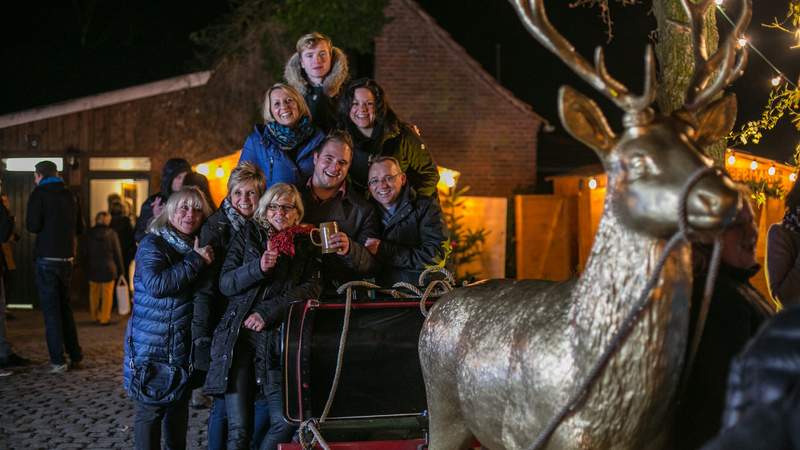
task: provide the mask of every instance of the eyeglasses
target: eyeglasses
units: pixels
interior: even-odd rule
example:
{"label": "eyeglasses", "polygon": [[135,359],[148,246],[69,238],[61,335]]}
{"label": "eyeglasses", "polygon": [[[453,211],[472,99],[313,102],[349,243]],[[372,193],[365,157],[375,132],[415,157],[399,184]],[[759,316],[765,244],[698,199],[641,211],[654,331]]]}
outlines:
{"label": "eyeglasses", "polygon": [[381,178],[374,178],[368,181],[368,186],[371,187],[376,186],[382,183],[390,184],[394,182],[394,181],[400,174],[396,174],[392,175],[388,175]]}
{"label": "eyeglasses", "polygon": [[286,214],[296,209],[296,205],[283,205],[275,203],[271,203],[266,206],[269,211],[276,212],[280,210]]}

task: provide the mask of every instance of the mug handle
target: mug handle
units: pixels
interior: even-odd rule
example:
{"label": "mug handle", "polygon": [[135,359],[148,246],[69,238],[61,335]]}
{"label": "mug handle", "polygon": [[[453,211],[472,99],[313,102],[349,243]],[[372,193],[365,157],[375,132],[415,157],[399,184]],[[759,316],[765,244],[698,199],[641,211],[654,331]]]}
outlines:
{"label": "mug handle", "polygon": [[[314,245],[322,247],[321,246],[323,245],[322,242],[320,231],[318,228],[314,228],[310,231],[309,236],[311,241]],[[316,232],[318,237],[318,241],[314,239],[314,232]]]}

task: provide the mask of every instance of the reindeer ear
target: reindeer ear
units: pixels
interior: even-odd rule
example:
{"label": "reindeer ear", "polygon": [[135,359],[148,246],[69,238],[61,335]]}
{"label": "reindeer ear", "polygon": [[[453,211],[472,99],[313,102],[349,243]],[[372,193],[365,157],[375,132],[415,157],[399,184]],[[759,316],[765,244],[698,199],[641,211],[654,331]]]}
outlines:
{"label": "reindeer ear", "polygon": [[703,148],[718,141],[728,135],[732,129],[735,123],[737,110],[736,94],[730,93],[715,101],[701,111],[696,114],[696,141],[699,148]]}
{"label": "reindeer ear", "polygon": [[568,86],[562,86],[559,91],[559,113],[561,121],[566,130],[575,138],[596,151],[602,160],[616,143],[616,136],[609,126],[605,117],[595,102]]}

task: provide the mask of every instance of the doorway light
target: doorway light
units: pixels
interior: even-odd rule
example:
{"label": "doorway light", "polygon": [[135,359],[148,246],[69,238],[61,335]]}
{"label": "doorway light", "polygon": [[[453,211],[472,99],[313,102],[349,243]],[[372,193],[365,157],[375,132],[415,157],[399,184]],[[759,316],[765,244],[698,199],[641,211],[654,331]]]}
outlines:
{"label": "doorway light", "polygon": [[5,165],[5,170],[12,172],[33,172],[36,164],[42,161],[51,161],[55,163],[58,171],[61,172],[63,169],[63,158],[53,158],[42,157],[38,158],[4,158],[2,160]]}

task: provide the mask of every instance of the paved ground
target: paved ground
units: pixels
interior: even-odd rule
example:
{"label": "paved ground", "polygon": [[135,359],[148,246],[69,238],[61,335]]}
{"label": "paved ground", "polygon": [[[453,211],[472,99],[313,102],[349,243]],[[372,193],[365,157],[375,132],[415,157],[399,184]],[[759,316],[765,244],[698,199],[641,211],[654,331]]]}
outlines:
{"label": "paved ground", "polygon": [[[122,348],[126,319],[113,315],[114,325],[102,327],[92,324],[86,311],[78,311],[76,315],[80,343],[85,355],[82,369],[59,374],[47,374],[50,367],[44,337],[43,320],[40,311],[13,311],[16,319],[8,322],[9,337],[17,353],[33,360],[35,364],[22,368],[14,368],[14,375],[0,378],[0,450],[35,449],[96,449],[133,448],[133,405],[122,389],[121,367],[123,354]],[[189,448],[206,448],[206,423],[208,411],[191,409],[188,438]]]}

